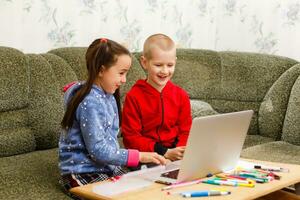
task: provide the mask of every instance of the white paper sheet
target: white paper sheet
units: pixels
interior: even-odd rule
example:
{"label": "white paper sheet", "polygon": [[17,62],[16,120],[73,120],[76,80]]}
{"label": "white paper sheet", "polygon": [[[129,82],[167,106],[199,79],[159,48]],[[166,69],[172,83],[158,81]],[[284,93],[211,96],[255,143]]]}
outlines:
{"label": "white paper sheet", "polygon": [[98,185],[93,188],[93,192],[100,195],[106,196],[110,196],[138,189],[144,188],[151,185],[153,182],[149,180],[142,179],[137,177],[129,177],[131,178],[121,179],[115,182],[104,183],[100,185]]}
{"label": "white paper sheet", "polygon": [[158,167],[142,169],[142,170],[131,172],[122,176],[120,179],[115,182],[110,182],[101,184],[93,187],[93,192],[100,195],[104,196],[108,196],[116,195],[121,193],[139,189],[147,187],[153,184],[153,183],[161,173],[165,170],[165,166],[158,166]]}

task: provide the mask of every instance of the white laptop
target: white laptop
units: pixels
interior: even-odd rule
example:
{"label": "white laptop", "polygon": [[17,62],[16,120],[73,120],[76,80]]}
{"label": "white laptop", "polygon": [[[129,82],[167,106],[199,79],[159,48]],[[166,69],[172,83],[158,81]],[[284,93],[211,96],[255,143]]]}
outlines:
{"label": "white laptop", "polygon": [[174,183],[193,180],[205,177],[209,174],[214,174],[233,169],[236,165],[240,157],[240,155],[247,133],[253,113],[252,109],[244,111],[214,115],[202,117],[194,118],[188,140],[183,159],[179,162],[174,162],[169,166],[166,167],[166,171],[160,175],[157,179],[158,182],[166,183]]}

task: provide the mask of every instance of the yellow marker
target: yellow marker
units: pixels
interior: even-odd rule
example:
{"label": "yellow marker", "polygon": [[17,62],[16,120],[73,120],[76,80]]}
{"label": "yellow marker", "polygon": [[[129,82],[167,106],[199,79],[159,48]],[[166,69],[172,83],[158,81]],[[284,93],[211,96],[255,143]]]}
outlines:
{"label": "yellow marker", "polygon": [[256,185],[252,184],[240,183],[237,183],[237,186],[250,187],[254,187]]}

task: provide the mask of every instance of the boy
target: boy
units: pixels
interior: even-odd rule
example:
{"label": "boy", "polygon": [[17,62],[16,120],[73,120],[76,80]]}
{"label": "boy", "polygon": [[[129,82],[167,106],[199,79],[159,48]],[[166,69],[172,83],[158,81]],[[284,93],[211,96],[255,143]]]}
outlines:
{"label": "boy", "polygon": [[156,34],[147,38],[144,44],[143,54],[141,60],[142,67],[147,71],[147,80],[138,80],[129,92],[127,93],[123,109],[122,122],[122,131],[124,144],[126,148],[133,148],[142,151],[156,152],[159,154],[172,161],[182,159],[192,121],[190,103],[189,97],[185,91],[170,81],[174,73],[176,61],[176,48],[174,42],[167,36],[163,34]]}

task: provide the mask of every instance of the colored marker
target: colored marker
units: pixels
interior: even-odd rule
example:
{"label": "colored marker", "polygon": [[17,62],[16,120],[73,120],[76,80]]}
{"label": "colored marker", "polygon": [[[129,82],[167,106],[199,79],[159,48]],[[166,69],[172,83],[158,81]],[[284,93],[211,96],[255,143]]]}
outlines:
{"label": "colored marker", "polygon": [[267,183],[268,181],[268,179],[258,178],[249,178],[255,181],[257,183]]}
{"label": "colored marker", "polygon": [[200,183],[203,181],[201,180],[194,180],[196,181],[192,181],[177,183],[173,184],[169,186],[167,186],[161,189],[164,190],[168,190],[179,187],[187,186]]}
{"label": "colored marker", "polygon": [[202,182],[204,183],[216,185],[230,186],[234,186],[234,187],[238,186],[249,187],[254,187],[254,184],[252,183],[239,183],[234,181],[226,180],[227,181],[221,180],[206,180]]}
{"label": "colored marker", "polygon": [[197,190],[192,190],[190,191],[183,191],[185,192],[181,191],[177,191],[171,192],[173,191],[167,191],[166,194],[169,195],[175,195],[180,194],[181,195],[183,193],[191,193],[199,191]]}
{"label": "colored marker", "polygon": [[250,178],[266,178],[266,176],[260,174],[254,173],[245,172],[241,172],[240,174],[239,172],[239,176]]}
{"label": "colored marker", "polygon": [[256,186],[252,183],[237,183],[238,186],[247,187],[253,187]]}
{"label": "colored marker", "polygon": [[270,172],[269,175],[273,177],[274,177],[275,180],[280,180],[281,178],[282,177],[278,175],[273,172]]}
{"label": "colored marker", "polygon": [[256,169],[260,169],[268,171],[279,172],[289,172],[289,169],[279,167],[267,166],[255,165],[254,168]]}
{"label": "colored marker", "polygon": [[240,174],[241,177],[243,177],[251,179],[258,183],[264,183],[269,182],[269,179],[268,178],[258,177],[257,177],[253,175],[245,174]]}
{"label": "colored marker", "polygon": [[242,183],[248,184],[252,182],[248,180],[244,180],[229,178],[217,178],[214,180],[222,180],[229,181],[233,182]]}
{"label": "colored marker", "polygon": [[228,175],[229,178],[231,178],[243,180],[247,180],[247,178],[236,175]]}
{"label": "colored marker", "polygon": [[235,183],[237,187],[238,186],[249,187],[253,187],[255,186],[253,181],[246,180],[245,182],[245,180],[231,179],[227,179],[226,181]]}
{"label": "colored marker", "polygon": [[239,185],[235,182],[226,181],[220,180],[204,180],[203,183],[211,184],[216,185],[232,186],[236,186]]}
{"label": "colored marker", "polygon": [[215,196],[219,196],[228,195],[232,193],[229,191],[196,191],[194,192],[185,192],[181,193],[182,196],[187,198],[192,197],[200,197]]}

